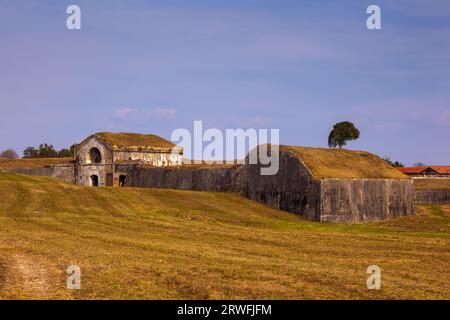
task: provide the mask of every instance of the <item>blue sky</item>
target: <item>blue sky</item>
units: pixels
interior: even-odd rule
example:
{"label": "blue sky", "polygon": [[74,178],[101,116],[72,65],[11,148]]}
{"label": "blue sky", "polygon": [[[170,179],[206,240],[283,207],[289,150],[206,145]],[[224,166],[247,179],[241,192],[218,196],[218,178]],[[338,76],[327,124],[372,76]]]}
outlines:
{"label": "blue sky", "polygon": [[[47,142],[59,148],[69,146],[96,131],[123,131],[160,134],[168,139],[175,128],[191,129],[194,120],[203,120],[205,127],[224,128],[280,128],[281,143],[308,146],[326,146],[328,133],[335,122],[346,120],[354,122],[361,132],[360,140],[349,143],[348,148],[370,151],[409,164],[420,161],[430,164],[450,164],[450,2],[445,0],[345,1],[184,0],[176,1],[44,1],[2,0],[0,9],[0,149],[13,148],[20,153],[27,146]],[[78,4],[82,11],[82,30],[70,31],[65,28],[66,9],[69,4]],[[366,9],[369,4],[378,4],[382,11],[382,30],[371,31],[366,28]]]}

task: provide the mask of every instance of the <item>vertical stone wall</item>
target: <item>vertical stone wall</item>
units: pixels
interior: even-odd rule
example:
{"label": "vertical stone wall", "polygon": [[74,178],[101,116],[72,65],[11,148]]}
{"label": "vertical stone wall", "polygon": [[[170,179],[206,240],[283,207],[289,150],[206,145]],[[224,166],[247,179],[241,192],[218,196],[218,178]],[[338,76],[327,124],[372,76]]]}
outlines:
{"label": "vertical stone wall", "polygon": [[320,221],[343,222],[380,221],[403,216],[415,214],[414,200],[413,181],[408,179],[325,179],[320,182],[321,196],[321,212]]}
{"label": "vertical stone wall", "polygon": [[280,152],[280,164],[278,174],[271,176],[264,176],[260,174],[261,165],[257,164],[248,164],[240,168],[238,180],[238,185],[241,195],[249,199],[264,203],[274,208],[283,210],[303,216],[311,220],[320,220],[320,183],[314,180],[302,163],[295,157],[288,153]]}
{"label": "vertical stone wall", "polygon": [[81,185],[87,186],[91,185],[91,177],[95,175],[98,177],[98,186],[112,186],[113,165],[109,164],[91,164],[85,165],[81,164],[76,166],[76,184]]}
{"label": "vertical stone wall", "polygon": [[51,165],[43,167],[24,167],[10,168],[12,167],[5,168],[1,168],[2,171],[7,172],[13,173],[30,175],[37,176],[46,176],[53,177],[66,182],[73,184],[75,184],[75,165],[68,164],[66,165]]}
{"label": "vertical stone wall", "polygon": [[114,162],[119,161],[140,160],[146,162],[150,165],[157,166],[161,166],[182,165],[183,155],[178,153],[162,152],[155,152],[145,151],[141,152],[125,151],[116,151],[112,154],[114,154]]}
{"label": "vertical stone wall", "polygon": [[126,186],[134,187],[162,188],[188,190],[207,191],[218,191],[222,192],[229,191],[237,191],[237,184],[236,186],[238,166],[224,166],[212,167],[194,166],[164,167],[155,167],[125,164],[121,165],[117,164],[114,170],[114,181],[117,181],[120,174],[126,177]]}
{"label": "vertical stone wall", "polygon": [[417,204],[450,204],[450,189],[431,189],[427,190],[415,190],[415,200]]}

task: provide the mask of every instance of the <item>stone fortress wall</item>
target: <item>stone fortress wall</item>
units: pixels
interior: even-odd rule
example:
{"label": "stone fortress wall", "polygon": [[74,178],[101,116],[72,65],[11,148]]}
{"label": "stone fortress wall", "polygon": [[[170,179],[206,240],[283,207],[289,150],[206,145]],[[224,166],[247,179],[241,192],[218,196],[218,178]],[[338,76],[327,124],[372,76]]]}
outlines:
{"label": "stone fortress wall", "polygon": [[[41,176],[50,176],[74,184],[88,186],[107,186],[157,188],[222,192],[237,192],[246,198],[260,202],[272,207],[300,215],[310,220],[334,222],[349,222],[380,221],[392,218],[415,214],[415,197],[417,203],[432,203],[437,204],[450,203],[450,190],[416,190],[414,194],[413,180],[403,176],[397,177],[398,172],[394,171],[385,178],[365,178],[361,176],[354,178],[343,176],[339,178],[328,178],[315,175],[311,170],[315,163],[306,164],[295,150],[303,152],[317,152],[312,161],[327,161],[319,159],[321,153],[329,151],[287,146],[279,155],[279,170],[276,175],[268,176],[261,175],[261,165],[248,163],[228,165],[205,165],[185,164],[181,165],[182,153],[139,151],[130,150],[126,152],[115,150],[92,135],[81,144],[73,161],[62,164],[51,164],[40,167],[9,167],[0,169],[2,171]],[[374,155],[351,152],[351,156],[360,157],[359,162]],[[333,169],[334,160],[328,161],[326,169]],[[346,151],[331,154],[342,156]],[[383,169],[384,161],[379,170]],[[377,161],[372,159],[375,166]]]}

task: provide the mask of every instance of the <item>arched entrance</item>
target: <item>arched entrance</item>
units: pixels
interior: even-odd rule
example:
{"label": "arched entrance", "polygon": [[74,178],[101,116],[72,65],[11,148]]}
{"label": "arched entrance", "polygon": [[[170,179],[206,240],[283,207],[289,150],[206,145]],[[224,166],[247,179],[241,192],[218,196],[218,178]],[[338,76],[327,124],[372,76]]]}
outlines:
{"label": "arched entrance", "polygon": [[102,159],[101,153],[100,153],[99,149],[94,147],[95,148],[90,149],[89,154],[89,162],[97,164],[97,163],[101,163]]}
{"label": "arched entrance", "polygon": [[126,178],[128,178],[124,175],[120,175],[119,178],[119,187],[125,187],[126,185]]}
{"label": "arched entrance", "polygon": [[93,186],[97,187],[98,185],[99,180],[97,175],[91,175],[90,178],[90,185]]}

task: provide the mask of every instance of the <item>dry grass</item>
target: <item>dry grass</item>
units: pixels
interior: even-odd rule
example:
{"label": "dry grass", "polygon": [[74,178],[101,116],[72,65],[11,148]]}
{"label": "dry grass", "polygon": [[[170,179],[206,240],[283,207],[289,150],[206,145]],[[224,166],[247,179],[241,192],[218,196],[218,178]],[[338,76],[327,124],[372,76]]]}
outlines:
{"label": "dry grass", "polygon": [[44,167],[48,165],[61,164],[71,164],[74,159],[72,158],[42,158],[20,159],[10,159],[0,158],[0,168],[29,168]]}
{"label": "dry grass", "polygon": [[414,179],[414,188],[418,190],[429,189],[450,189],[450,178],[448,179],[444,178],[438,179],[431,179],[421,178],[419,179]]}
{"label": "dry grass", "polygon": [[156,149],[154,148],[170,149],[176,146],[172,142],[155,135],[150,134],[146,135],[145,134],[129,133],[118,133],[104,132],[95,133],[96,135],[115,149],[127,149],[132,148],[137,150],[140,149],[144,150],[147,149]]}
{"label": "dry grass", "polygon": [[[0,173],[0,298],[125,299],[240,299],[450,299],[450,279],[447,275],[450,268],[450,207],[420,206],[418,215],[382,223],[348,225],[344,224],[328,224],[305,221],[294,215],[269,208],[231,193],[216,193],[147,189],[119,188],[93,188],[74,186],[45,177],[33,177]],[[366,268],[374,263],[382,268],[382,290],[374,291],[366,289]],[[82,290],[66,290],[66,268],[74,263],[82,269]]]}
{"label": "dry grass", "polygon": [[384,160],[370,153],[362,151],[355,151],[343,149],[330,149],[292,146],[280,146],[280,150],[293,153],[301,159],[311,171],[314,177],[318,179],[329,178],[345,178],[368,179],[409,179],[409,177],[401,173],[390,165]]}

